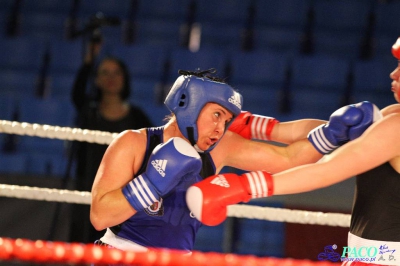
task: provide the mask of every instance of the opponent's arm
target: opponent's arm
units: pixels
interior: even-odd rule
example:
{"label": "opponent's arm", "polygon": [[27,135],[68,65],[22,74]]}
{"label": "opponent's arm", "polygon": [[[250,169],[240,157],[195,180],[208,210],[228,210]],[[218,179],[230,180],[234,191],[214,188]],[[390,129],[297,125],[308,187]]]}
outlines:
{"label": "opponent's arm", "polygon": [[249,171],[264,170],[273,173],[279,172],[299,165],[315,162],[327,153],[346,142],[359,136],[380,114],[375,105],[367,102],[363,102],[355,105],[351,105],[340,108],[330,116],[329,123],[321,125],[310,132],[309,137],[295,142],[285,147],[281,147],[260,142],[247,141],[228,130],[216,150],[229,151],[227,156],[220,160],[219,155],[224,152],[212,153],[216,165],[228,165],[237,168]]}
{"label": "opponent's arm", "polygon": [[398,133],[400,129],[400,114],[391,114],[374,124],[366,130],[364,134],[357,139],[346,144],[334,151],[327,157],[317,163],[305,165],[290,169],[274,175],[273,178],[275,187],[274,194],[278,195],[283,194],[289,194],[305,192],[329,186],[372,169],[394,158],[400,156],[400,143],[398,140]]}
{"label": "opponent's arm", "polygon": [[186,197],[188,206],[198,220],[209,226],[217,225],[225,220],[228,205],[235,204],[241,202],[246,202],[253,198],[267,197],[273,195],[300,193],[328,186],[342,181],[353,176],[369,170],[390,160],[400,156],[400,143],[398,139],[398,133],[400,129],[400,114],[395,114],[387,117],[371,126],[361,137],[336,150],[326,159],[314,164],[309,164],[290,169],[273,175],[265,171],[250,172],[242,175],[230,174],[215,175],[195,184],[189,188]]}

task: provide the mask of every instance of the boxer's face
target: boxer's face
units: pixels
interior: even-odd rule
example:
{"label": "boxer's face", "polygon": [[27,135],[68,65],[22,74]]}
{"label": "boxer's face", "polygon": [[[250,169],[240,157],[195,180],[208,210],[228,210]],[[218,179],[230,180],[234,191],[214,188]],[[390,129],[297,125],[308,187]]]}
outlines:
{"label": "boxer's face", "polygon": [[203,108],[199,115],[197,122],[198,132],[198,137],[197,146],[202,150],[207,150],[223,136],[226,126],[231,120],[233,116],[227,109],[218,104],[214,103],[207,103]]}
{"label": "boxer's face", "polygon": [[392,92],[393,90],[394,96],[397,102],[400,102],[400,63],[399,61],[397,68],[391,72],[390,77],[392,80],[391,87]]}

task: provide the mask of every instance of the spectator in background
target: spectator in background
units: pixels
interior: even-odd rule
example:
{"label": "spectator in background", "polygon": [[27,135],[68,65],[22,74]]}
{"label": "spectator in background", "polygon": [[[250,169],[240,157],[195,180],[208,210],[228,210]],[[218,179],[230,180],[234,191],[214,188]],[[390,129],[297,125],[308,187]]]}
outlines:
{"label": "spectator in background", "polygon": [[[138,107],[133,105],[127,101],[131,92],[130,83],[130,77],[127,67],[120,59],[113,57],[104,57],[95,68],[95,61],[102,47],[102,41],[91,41],[84,58],[84,62],[77,74],[72,91],[72,100],[77,111],[78,115],[77,127],[84,129],[95,130],[119,133],[127,129],[138,129],[152,126],[151,119]],[[76,160],[75,189],[81,191],[90,191],[98,168],[106,149],[108,145],[95,144],[84,142],[76,142],[74,145],[74,159]],[[99,233],[94,229],[89,220],[90,207],[83,205],[73,205],[73,211],[70,237],[70,241],[75,242],[93,243],[99,237]],[[88,92],[88,87],[92,88]],[[89,83],[94,85],[88,86]],[[90,79],[94,76],[93,80]]]}

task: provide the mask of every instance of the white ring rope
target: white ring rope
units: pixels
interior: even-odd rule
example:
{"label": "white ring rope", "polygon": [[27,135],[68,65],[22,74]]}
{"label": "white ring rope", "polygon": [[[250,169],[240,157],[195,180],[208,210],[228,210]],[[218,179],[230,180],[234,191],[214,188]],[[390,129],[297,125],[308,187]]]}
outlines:
{"label": "white ring rope", "polygon": [[254,219],[283,222],[319,225],[337,226],[344,227],[350,227],[350,222],[351,216],[348,214],[315,212],[299,210],[294,210],[279,208],[265,207],[245,205],[239,204],[241,205],[234,205],[228,206],[228,216],[232,217]]}
{"label": "white ring rope", "polygon": [[117,133],[113,133],[91,130],[76,128],[54,126],[48,125],[32,124],[24,122],[20,123],[15,121],[0,120],[0,133],[6,133],[20,135],[24,135],[55,139],[67,140],[71,141],[75,140],[101,144],[110,144],[113,139],[119,134]]}
{"label": "white ring rope", "polygon": [[[233,217],[265,220],[283,222],[322,225],[349,227],[350,223],[350,215],[337,213],[327,213],[285,209],[244,205],[232,205],[228,207],[228,216]],[[74,140],[102,144],[108,144],[119,134],[106,132],[74,128],[35,124],[31,124],[24,122],[20,123],[15,121],[0,120],[0,133],[35,136],[45,138],[52,138],[64,140]],[[84,204],[90,204],[91,200],[91,192],[85,192],[75,191],[11,185],[0,184],[0,196],[37,200],[51,201]]]}
{"label": "white ring rope", "polygon": [[22,186],[14,185],[0,184],[0,196],[24,199],[37,200],[49,201],[60,202],[72,203],[85,204],[90,204],[91,200],[91,192],[64,190],[59,190],[55,189],[34,187]]}
{"label": "white ring rope", "polygon": [[[326,225],[332,226],[349,227],[350,223],[350,215],[337,213],[327,213],[285,209],[277,208],[242,205],[232,205],[228,207],[228,216],[232,217],[284,222],[307,224]],[[90,204],[91,198],[91,192],[86,192],[63,190],[23,186],[0,184],[0,196],[24,199],[49,201],[84,204]]]}

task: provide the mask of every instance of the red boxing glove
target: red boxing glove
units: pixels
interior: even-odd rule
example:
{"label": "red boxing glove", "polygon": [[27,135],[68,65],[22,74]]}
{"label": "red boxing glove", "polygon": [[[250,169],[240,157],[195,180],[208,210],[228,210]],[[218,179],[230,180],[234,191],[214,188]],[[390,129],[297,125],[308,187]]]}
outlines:
{"label": "red boxing glove", "polygon": [[392,53],[395,58],[399,60],[400,60],[400,39],[399,37],[394,45],[393,43],[392,49]]}
{"label": "red boxing glove", "polygon": [[273,181],[272,177],[268,172],[261,171],[246,173],[240,176],[236,174],[230,173],[211,176],[189,187],[186,194],[186,200],[188,207],[195,217],[204,224],[210,226],[215,226],[221,223],[226,219],[227,213],[227,206],[241,202],[248,202],[250,199],[255,198],[265,197],[273,195]]}
{"label": "red boxing glove", "polygon": [[236,133],[247,139],[270,140],[270,136],[274,126],[280,122],[274,118],[252,114],[246,111],[242,111],[240,115],[237,117],[235,119],[229,127],[228,130]]}

